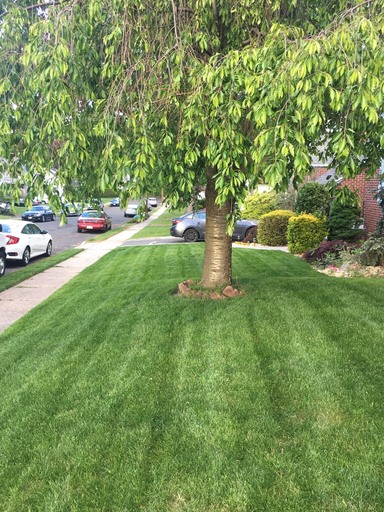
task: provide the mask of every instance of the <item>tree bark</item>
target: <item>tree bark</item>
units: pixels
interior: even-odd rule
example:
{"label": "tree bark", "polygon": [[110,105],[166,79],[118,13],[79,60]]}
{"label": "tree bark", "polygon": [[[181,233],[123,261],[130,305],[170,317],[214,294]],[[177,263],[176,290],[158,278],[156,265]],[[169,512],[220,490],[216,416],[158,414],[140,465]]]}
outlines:
{"label": "tree bark", "polygon": [[226,233],[227,221],[227,216],[231,211],[231,202],[229,201],[220,208],[215,202],[217,195],[215,188],[214,178],[215,168],[207,168],[207,174],[206,199],[206,219],[205,248],[202,277],[199,284],[206,288],[214,288],[224,286],[231,284],[232,258],[232,244],[231,237]]}

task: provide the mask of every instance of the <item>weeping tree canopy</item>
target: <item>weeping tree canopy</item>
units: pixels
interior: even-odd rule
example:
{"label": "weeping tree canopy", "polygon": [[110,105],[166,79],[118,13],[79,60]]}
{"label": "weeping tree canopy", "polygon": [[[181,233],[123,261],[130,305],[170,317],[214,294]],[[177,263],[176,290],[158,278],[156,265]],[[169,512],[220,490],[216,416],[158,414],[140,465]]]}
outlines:
{"label": "weeping tree canopy", "polygon": [[[207,246],[226,226],[231,229],[231,204],[243,197],[247,186],[261,179],[278,190],[299,182],[310,172],[312,157],[327,158],[339,176],[352,177],[362,171],[375,172],[384,153],[383,83],[384,69],[384,0],[264,0],[157,0],[63,0],[34,4],[29,0],[1,0],[0,77],[0,154],[2,171],[32,187],[34,194],[44,190],[51,198],[51,203],[58,208],[61,200],[55,191],[63,188],[71,195],[71,184],[75,181],[85,195],[107,188],[120,189],[123,199],[131,195],[139,197],[162,187],[169,203],[175,206],[192,202],[201,188],[207,186]],[[218,234],[208,228],[208,223],[219,225]],[[56,169],[49,181],[45,178],[49,169]]]}

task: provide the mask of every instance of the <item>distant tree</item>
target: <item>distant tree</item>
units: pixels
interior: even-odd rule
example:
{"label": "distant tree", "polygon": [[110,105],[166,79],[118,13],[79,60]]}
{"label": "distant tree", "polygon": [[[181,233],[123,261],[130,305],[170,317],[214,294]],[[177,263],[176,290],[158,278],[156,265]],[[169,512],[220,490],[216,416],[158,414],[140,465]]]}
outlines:
{"label": "distant tree", "polygon": [[262,215],[271,211],[275,209],[276,205],[276,194],[272,192],[264,192],[260,193],[256,192],[246,197],[244,203],[244,208],[242,212],[242,217],[250,219],[259,219]]}
{"label": "distant tree", "polygon": [[310,182],[303,185],[298,192],[295,207],[296,213],[305,213],[312,214],[320,218],[328,216],[330,207],[331,199],[330,194],[325,186],[317,182]]}
{"label": "distant tree", "polygon": [[289,210],[295,210],[296,201],[297,197],[297,191],[291,184],[287,190],[278,192],[276,199],[276,209]]}
{"label": "distant tree", "polygon": [[[312,155],[329,158],[338,175],[355,176],[363,169],[369,172],[376,170],[383,155],[383,102],[382,79],[384,75],[383,0],[278,0],[263,2],[224,0],[162,0],[66,0],[35,3],[30,0],[2,0],[0,52],[0,153],[4,172],[21,179],[36,193],[47,191],[54,206],[60,207],[60,200],[56,190],[68,187],[74,180],[91,198],[94,190],[120,187],[123,200],[129,196],[143,196],[155,189],[163,189],[168,202],[175,206],[192,202],[203,185],[206,189],[207,231],[201,285],[209,287],[230,282],[232,265],[230,232],[234,225],[233,205],[244,197],[246,183],[259,178],[278,190],[300,182],[310,169]],[[57,170],[54,179],[47,183],[44,178],[50,168]]]}

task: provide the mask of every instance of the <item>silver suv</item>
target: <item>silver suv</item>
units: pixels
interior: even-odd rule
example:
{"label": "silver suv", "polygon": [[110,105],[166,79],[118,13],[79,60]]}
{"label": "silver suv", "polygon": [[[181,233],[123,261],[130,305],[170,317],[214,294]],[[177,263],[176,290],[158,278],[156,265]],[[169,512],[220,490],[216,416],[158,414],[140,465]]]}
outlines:
{"label": "silver suv", "polygon": [[[170,229],[170,235],[177,237],[184,238],[185,242],[196,242],[199,240],[205,240],[206,210],[200,210],[198,211],[188,213],[180,217],[172,219],[172,225]],[[240,220],[236,221],[234,230],[232,236],[232,240],[236,241],[240,241],[250,234],[252,229],[255,229],[258,224],[258,221],[248,220]]]}
{"label": "silver suv", "polygon": [[6,238],[4,234],[2,232],[2,226],[0,223],[0,277],[4,276],[5,272],[6,264]]}

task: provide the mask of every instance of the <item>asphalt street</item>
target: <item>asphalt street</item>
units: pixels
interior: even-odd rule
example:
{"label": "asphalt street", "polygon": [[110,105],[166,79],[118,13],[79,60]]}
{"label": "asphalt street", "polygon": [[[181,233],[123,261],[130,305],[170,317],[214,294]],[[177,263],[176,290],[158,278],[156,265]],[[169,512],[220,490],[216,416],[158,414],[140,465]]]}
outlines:
{"label": "asphalt street", "polygon": [[[77,233],[77,221],[78,217],[67,217],[67,224],[60,225],[60,219],[58,218],[54,221],[48,221],[44,223],[37,223],[41,228],[46,230],[52,235],[53,245],[53,250],[52,254],[57,254],[66,250],[77,247],[91,238],[95,237],[96,233],[91,232],[83,233]],[[124,210],[117,207],[105,207],[105,211],[112,218],[112,229],[127,225],[128,219],[124,217]],[[21,268],[20,263],[7,260],[7,272],[16,271]],[[30,266],[41,259],[40,257],[30,260]]]}

